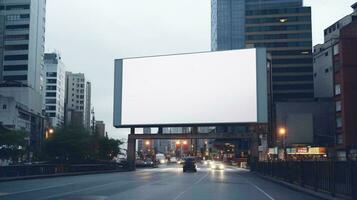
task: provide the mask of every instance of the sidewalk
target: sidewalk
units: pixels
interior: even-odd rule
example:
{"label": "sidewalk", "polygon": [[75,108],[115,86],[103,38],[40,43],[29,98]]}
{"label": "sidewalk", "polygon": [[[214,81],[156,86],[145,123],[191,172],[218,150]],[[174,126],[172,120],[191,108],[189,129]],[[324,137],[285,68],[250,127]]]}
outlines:
{"label": "sidewalk", "polygon": [[346,200],[350,199],[352,200],[352,198],[348,197],[341,197],[333,196],[330,194],[326,192],[318,192],[311,189],[294,184],[283,181],[269,176],[265,176],[259,173],[251,171],[251,173],[252,173],[260,177],[279,184],[283,185],[293,190],[303,192],[319,198],[326,200]]}

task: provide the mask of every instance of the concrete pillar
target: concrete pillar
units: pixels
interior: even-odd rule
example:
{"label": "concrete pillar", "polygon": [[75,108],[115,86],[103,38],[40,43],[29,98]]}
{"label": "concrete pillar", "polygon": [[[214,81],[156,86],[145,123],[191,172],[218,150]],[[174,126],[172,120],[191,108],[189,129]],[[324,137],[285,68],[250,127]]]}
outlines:
{"label": "concrete pillar", "polygon": [[135,153],[136,145],[136,140],[134,139],[130,139],[130,134],[128,138],[127,155],[128,168],[130,171],[134,171],[135,169],[136,151]]}

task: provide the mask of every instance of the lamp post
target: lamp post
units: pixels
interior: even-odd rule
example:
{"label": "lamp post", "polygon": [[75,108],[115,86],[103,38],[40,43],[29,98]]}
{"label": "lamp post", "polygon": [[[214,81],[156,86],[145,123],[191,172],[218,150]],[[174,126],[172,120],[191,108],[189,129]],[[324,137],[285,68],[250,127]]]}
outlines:
{"label": "lamp post", "polygon": [[48,128],[45,133],[45,138],[46,140],[49,139],[50,136],[54,134],[54,129],[52,128]]}
{"label": "lamp post", "polygon": [[280,127],[278,133],[279,131],[279,134],[282,139],[282,145],[284,152],[284,160],[287,160],[286,144],[286,139],[287,131],[285,127]]}
{"label": "lamp post", "polygon": [[145,144],[147,151],[146,150],[147,154],[146,156],[148,156],[150,152],[150,144],[151,144],[149,140],[147,140],[146,142],[145,140]]}

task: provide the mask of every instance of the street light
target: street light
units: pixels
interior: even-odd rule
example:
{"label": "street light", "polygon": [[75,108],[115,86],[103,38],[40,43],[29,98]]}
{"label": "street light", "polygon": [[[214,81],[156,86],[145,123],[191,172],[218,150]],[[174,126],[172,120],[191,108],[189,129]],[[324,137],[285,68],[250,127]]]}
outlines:
{"label": "street light", "polygon": [[180,145],[182,143],[179,141],[180,140],[176,141],[176,145]]}
{"label": "street light", "polygon": [[286,145],[286,136],[287,132],[286,134],[287,131],[285,127],[280,127],[278,132],[282,139],[282,144],[284,152],[284,159],[287,160],[287,156]]}
{"label": "street light", "polygon": [[187,145],[187,141],[186,140],[182,142],[184,143],[182,144]]}
{"label": "street light", "polygon": [[51,128],[47,131],[49,131],[49,134],[53,134],[54,133],[54,129],[52,128]]}
{"label": "street light", "polygon": [[279,135],[281,136],[285,136],[286,134],[286,129],[284,127],[280,127],[282,128],[279,128]]}
{"label": "street light", "polygon": [[150,141],[146,141],[145,144],[147,146],[151,145],[150,144]]}

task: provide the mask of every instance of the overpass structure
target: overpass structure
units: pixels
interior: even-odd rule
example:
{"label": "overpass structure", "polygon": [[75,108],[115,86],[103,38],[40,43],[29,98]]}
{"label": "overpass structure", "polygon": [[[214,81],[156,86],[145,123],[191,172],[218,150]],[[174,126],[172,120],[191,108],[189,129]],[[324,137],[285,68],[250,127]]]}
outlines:
{"label": "overpass structure", "polygon": [[250,146],[251,152],[251,156],[258,157],[258,146],[259,135],[263,134],[267,134],[267,126],[260,124],[251,129],[252,130],[247,132],[241,133],[217,133],[213,132],[209,133],[198,133],[196,128],[194,128],[192,133],[174,133],[176,134],[167,133],[145,134],[135,134],[135,128],[131,128],[131,134],[128,135],[127,152],[127,156],[128,166],[130,170],[135,170],[136,148],[136,140],[140,139],[147,140],[167,139],[170,140],[179,140],[202,139],[223,139],[227,140],[246,139],[250,139],[251,148]]}

